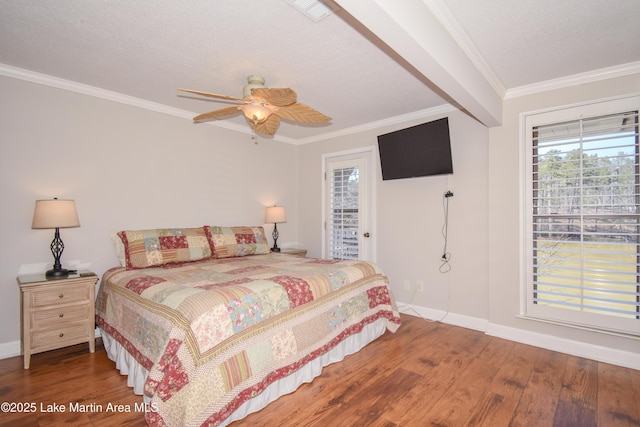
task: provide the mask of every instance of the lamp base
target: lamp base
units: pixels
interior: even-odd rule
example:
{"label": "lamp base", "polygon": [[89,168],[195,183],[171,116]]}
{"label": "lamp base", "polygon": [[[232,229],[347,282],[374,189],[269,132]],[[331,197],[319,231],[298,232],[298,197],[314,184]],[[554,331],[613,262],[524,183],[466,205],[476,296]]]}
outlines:
{"label": "lamp base", "polygon": [[271,249],[272,252],[279,252],[281,251],[277,244],[278,236],[279,238],[279,233],[277,227],[277,223],[274,223],[274,229],[272,233],[273,241],[274,239],[274,244],[272,248]]}
{"label": "lamp base", "polygon": [[55,268],[50,270],[46,271],[45,276],[51,278],[59,278],[68,276],[69,274],[73,272],[73,271],[65,269],[57,269]]}

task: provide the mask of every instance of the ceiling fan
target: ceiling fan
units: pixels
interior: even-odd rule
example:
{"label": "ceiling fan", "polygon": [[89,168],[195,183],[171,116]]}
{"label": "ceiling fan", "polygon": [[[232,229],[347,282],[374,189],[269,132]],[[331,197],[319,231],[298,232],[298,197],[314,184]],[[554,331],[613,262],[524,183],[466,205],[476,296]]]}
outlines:
{"label": "ceiling fan", "polygon": [[292,88],[268,88],[264,86],[265,81],[264,77],[252,75],[247,78],[248,84],[243,87],[243,98],[241,98],[194,90],[178,88],[178,90],[221,100],[237,102],[239,105],[227,107],[198,115],[193,118],[194,122],[199,122],[207,120],[222,119],[230,117],[242,112],[245,116],[249,124],[256,133],[268,136],[274,135],[282,119],[303,123],[322,123],[330,121],[331,117],[325,115],[304,104],[297,102],[297,94]]}

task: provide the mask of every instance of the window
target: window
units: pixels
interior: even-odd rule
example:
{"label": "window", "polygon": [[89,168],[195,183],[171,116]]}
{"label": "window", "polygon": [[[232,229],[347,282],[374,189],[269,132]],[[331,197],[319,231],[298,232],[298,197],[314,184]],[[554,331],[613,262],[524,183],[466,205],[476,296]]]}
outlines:
{"label": "window", "polygon": [[526,315],[538,318],[611,331],[640,335],[640,219],[640,195],[638,125],[639,97],[633,97],[535,114],[525,115],[526,165],[525,253],[526,269],[525,288]]}

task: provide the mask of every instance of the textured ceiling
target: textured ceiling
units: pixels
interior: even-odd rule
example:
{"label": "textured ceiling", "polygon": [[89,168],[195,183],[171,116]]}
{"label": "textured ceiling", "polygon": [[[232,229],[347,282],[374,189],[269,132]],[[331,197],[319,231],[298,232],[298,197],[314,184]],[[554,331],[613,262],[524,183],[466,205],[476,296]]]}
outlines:
{"label": "textured ceiling", "polygon": [[603,2],[598,0],[487,0],[471,2],[467,0],[444,0],[449,9],[507,89],[633,62],[640,60],[640,2],[636,0],[620,0]]}
{"label": "textured ceiling", "polygon": [[[178,86],[240,97],[248,75],[257,74],[265,77],[267,87],[294,87],[300,101],[332,117],[331,124],[310,126],[282,123],[275,136],[290,142],[311,140],[407,115],[411,115],[445,106],[454,99],[446,90],[431,83],[429,73],[409,65],[348,13],[346,7],[316,23],[300,13],[283,0],[139,0],[133,2],[118,0],[0,0],[0,65],[0,72],[11,75],[6,69],[14,67],[95,87],[196,114],[224,107],[224,103],[200,100],[177,91]],[[603,68],[640,61],[640,5],[637,0],[616,0],[603,7],[601,0],[488,0],[471,2],[464,0],[425,0],[429,7],[444,11],[446,30],[459,33],[456,40],[486,63],[482,73],[490,79],[499,96],[504,96],[504,90]],[[239,116],[227,122],[248,129]]]}

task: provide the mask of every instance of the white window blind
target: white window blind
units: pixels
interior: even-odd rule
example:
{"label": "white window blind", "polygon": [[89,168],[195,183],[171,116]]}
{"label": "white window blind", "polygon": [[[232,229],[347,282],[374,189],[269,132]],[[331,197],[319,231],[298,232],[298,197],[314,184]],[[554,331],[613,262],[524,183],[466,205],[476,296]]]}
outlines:
{"label": "white window blind", "polygon": [[542,123],[529,126],[531,166],[529,172],[530,216],[528,220],[528,259],[527,315],[625,333],[640,334],[640,230],[639,213],[640,195],[638,129],[638,109],[632,109],[556,122]]}
{"label": "white window blind", "polygon": [[329,197],[328,233],[330,258],[335,259],[357,260],[359,256],[358,234],[359,226],[359,204],[360,200],[359,189],[359,178],[360,168],[356,165],[345,167],[336,167],[329,170],[328,175],[330,192]]}

